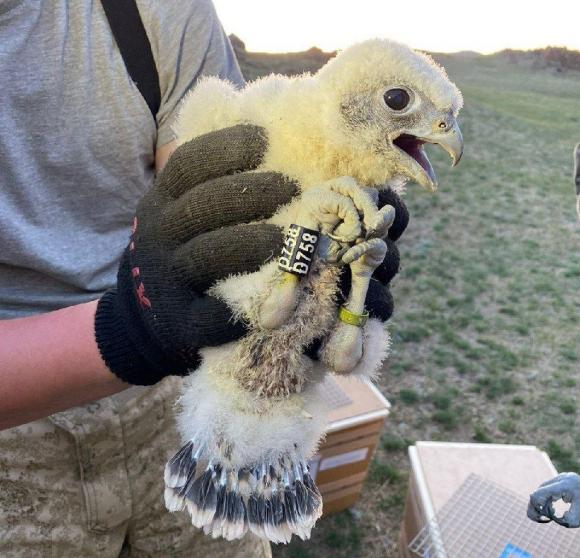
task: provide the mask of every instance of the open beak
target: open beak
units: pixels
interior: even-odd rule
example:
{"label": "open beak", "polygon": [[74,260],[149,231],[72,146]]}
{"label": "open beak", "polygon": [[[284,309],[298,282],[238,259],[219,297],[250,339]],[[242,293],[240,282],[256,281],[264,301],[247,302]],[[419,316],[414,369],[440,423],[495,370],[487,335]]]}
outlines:
{"label": "open beak", "polygon": [[417,135],[410,133],[404,133],[393,139],[393,144],[404,156],[403,162],[410,178],[429,191],[435,191],[438,186],[436,174],[424,150],[424,144],[428,143],[440,145],[448,153],[452,160],[452,166],[457,166],[463,154],[463,138],[459,127],[454,117],[445,121],[446,127],[442,129],[438,126],[435,130],[427,134]]}

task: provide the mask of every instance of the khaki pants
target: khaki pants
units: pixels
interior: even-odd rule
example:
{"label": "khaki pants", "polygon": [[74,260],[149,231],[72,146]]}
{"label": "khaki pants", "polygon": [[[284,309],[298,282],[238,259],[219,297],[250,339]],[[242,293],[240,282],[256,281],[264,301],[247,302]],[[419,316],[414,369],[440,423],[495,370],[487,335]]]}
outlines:
{"label": "khaki pants", "polygon": [[179,379],[169,378],[160,384],[143,392],[125,405],[109,398],[12,429],[0,433],[0,557],[43,558],[173,557],[271,558],[269,544],[249,535],[240,541],[229,543],[221,539],[214,540],[192,527],[186,512],[168,513],[163,502],[163,472],[166,461],[181,446],[174,426],[173,411],[179,384]]}

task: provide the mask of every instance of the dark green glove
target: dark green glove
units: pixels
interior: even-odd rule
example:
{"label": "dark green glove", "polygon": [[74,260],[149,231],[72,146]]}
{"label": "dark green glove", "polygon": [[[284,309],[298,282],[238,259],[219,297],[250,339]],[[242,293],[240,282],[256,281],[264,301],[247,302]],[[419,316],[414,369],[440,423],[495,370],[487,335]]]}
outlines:
{"label": "dark green glove", "polygon": [[[202,293],[213,283],[232,274],[253,272],[280,253],[285,233],[274,224],[243,224],[270,216],[282,205],[288,203],[298,192],[297,185],[279,174],[247,172],[259,166],[267,145],[263,131],[256,126],[240,125],[197,138],[177,149],[153,187],[138,206],[131,240],[122,258],[118,274],[117,288],[107,292],[99,302],[95,323],[96,339],[104,361],[116,375],[131,384],[151,385],[168,375],[185,375],[200,364],[198,349],[204,346],[215,346],[238,339],[246,333],[245,323],[234,320],[230,310],[223,302]],[[392,309],[391,293],[381,287],[369,289],[367,305],[372,315],[386,316]],[[398,268],[398,252],[393,248],[376,274],[386,283]],[[393,200],[387,200],[398,212],[388,236],[406,226],[407,214]]]}
{"label": "dark green glove", "polygon": [[131,240],[122,258],[117,279],[117,288],[107,292],[99,302],[95,322],[96,339],[103,359],[112,372],[130,384],[151,385],[170,374],[183,375],[200,364],[198,348],[224,344],[245,335],[245,324],[233,321],[228,305],[202,293],[216,280],[234,273],[255,271],[267,260],[279,254],[283,241],[283,232],[277,226],[261,224],[240,224],[268,217],[297,193],[297,185],[277,173],[247,173],[259,165],[268,143],[259,127],[240,125],[194,139],[176,150],[151,190],[138,205]]}

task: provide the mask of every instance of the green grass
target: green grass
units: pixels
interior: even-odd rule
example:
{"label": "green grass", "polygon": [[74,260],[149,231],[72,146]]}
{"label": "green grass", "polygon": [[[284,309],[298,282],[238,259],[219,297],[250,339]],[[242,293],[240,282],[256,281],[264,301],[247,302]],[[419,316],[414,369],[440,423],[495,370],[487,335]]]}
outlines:
{"label": "green grass", "polygon": [[568,401],[563,401],[560,405],[560,411],[564,414],[570,415],[574,415],[576,412],[577,408],[576,401],[574,400],[566,400]]}
{"label": "green grass", "polygon": [[412,389],[401,389],[399,393],[399,398],[404,404],[408,405],[412,405],[419,402],[421,398],[420,394],[416,390]]}
{"label": "green grass", "polygon": [[563,472],[575,472],[580,473],[580,462],[577,449],[571,449],[563,446],[559,443],[553,440],[549,440],[545,449],[554,461],[559,470]]}
{"label": "green grass", "polygon": [[371,462],[368,473],[367,481],[373,484],[381,485],[387,483],[394,483],[401,479],[401,473],[397,467],[388,463],[381,463],[376,459]]}
{"label": "green grass", "polygon": [[[433,197],[411,186],[406,197],[412,221],[399,246],[404,266],[392,290],[397,304],[394,340],[399,343],[396,358],[416,362],[404,378],[405,390],[420,382],[435,410],[422,409],[413,424],[443,428],[450,439],[545,444],[556,434],[564,448],[572,448],[578,405],[577,381],[580,374],[580,302],[577,285],[580,274],[580,232],[574,212],[573,188],[570,180],[572,147],[580,138],[580,124],[569,117],[580,114],[580,74],[570,73],[562,75],[511,65],[499,57],[444,57],[443,62],[464,93],[465,107],[460,118],[466,144],[464,159],[458,169],[447,170],[445,156],[431,149],[431,158],[439,171],[441,190]],[[414,407],[396,414],[408,423]],[[425,376],[425,369],[436,367],[440,377]],[[389,394],[394,383],[387,377],[382,385]],[[441,383],[458,388],[456,394],[440,388]],[[519,411],[510,413],[506,404]],[[420,439],[420,432],[410,433]]]}
{"label": "green grass", "polygon": [[439,410],[447,410],[450,408],[453,401],[453,397],[457,392],[455,389],[452,393],[445,391],[440,391],[435,393],[431,396],[431,400],[434,406]]}
{"label": "green grass", "polygon": [[491,439],[486,429],[482,425],[477,425],[474,430],[473,441],[480,443],[491,443]]}
{"label": "green grass", "polygon": [[393,452],[401,451],[407,449],[409,445],[413,445],[413,441],[408,439],[397,436],[386,431],[381,438],[381,445],[386,451]]}
{"label": "green grass", "polygon": [[432,420],[436,423],[440,424],[445,430],[452,430],[457,427],[459,421],[459,417],[457,413],[452,409],[447,409],[443,410],[438,410],[434,412],[431,416]]}

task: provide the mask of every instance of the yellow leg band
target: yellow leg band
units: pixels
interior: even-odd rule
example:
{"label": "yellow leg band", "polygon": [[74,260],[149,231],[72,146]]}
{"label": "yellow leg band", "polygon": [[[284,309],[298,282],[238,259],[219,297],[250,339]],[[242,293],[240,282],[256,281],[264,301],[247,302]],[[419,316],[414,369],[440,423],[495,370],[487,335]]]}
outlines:
{"label": "yellow leg band", "polygon": [[356,314],[350,311],[344,306],[340,306],[338,313],[339,320],[345,323],[359,327],[363,327],[367,321],[369,316],[369,312],[365,312],[362,314]]}
{"label": "yellow leg band", "polygon": [[290,283],[291,284],[296,284],[300,281],[300,276],[287,272],[283,271],[282,274],[281,283],[284,284]]}

